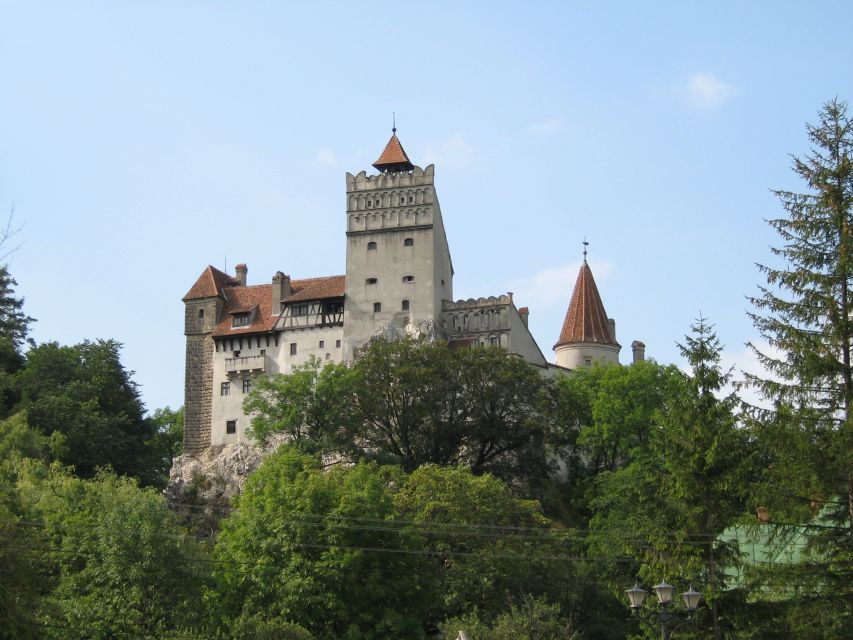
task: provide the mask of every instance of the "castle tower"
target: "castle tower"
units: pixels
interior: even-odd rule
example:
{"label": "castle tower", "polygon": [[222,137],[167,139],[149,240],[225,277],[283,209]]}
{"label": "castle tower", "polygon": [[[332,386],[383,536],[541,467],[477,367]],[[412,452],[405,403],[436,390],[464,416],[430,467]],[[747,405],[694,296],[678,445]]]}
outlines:
{"label": "castle tower", "polygon": [[614,320],[608,318],[590,268],[586,260],[586,249],[584,249],[584,259],[575,286],[558,341],[554,347],[556,353],[557,365],[572,369],[582,366],[589,366],[594,362],[618,363],[618,357],[621,347],[616,340]]}
{"label": "castle tower", "polygon": [[440,209],[434,185],[434,165],[422,169],[412,164],[396,135],[395,127],[391,137],[374,166],[379,173],[369,176],[363,171],[356,175],[346,173],[347,219],[346,288],[344,318],[344,360],[351,360],[354,352],[374,335],[409,325],[416,327],[438,327],[443,300],[451,300],[453,270]]}
{"label": "castle tower", "polygon": [[219,319],[224,301],[222,294],[223,287],[237,284],[233,278],[209,265],[183,298],[185,309],[186,358],[185,363],[185,417],[183,451],[190,454],[200,453],[211,445],[214,343],[212,333]]}

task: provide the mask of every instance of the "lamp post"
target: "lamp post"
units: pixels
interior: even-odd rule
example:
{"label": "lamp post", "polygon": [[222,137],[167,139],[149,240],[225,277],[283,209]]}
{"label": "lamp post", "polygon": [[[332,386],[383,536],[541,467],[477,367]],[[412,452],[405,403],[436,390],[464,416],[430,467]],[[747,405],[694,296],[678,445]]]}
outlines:
{"label": "lamp post", "polygon": [[656,626],[655,622],[659,623],[663,640],[669,640],[673,632],[690,621],[691,616],[698,608],[702,594],[691,587],[682,596],[687,615],[686,618],[670,609],[675,591],[674,587],[664,580],[652,588],[657,599],[658,609],[656,613],[643,613],[643,605],[648,593],[637,584],[626,592],[633,615],[641,621],[651,626]]}

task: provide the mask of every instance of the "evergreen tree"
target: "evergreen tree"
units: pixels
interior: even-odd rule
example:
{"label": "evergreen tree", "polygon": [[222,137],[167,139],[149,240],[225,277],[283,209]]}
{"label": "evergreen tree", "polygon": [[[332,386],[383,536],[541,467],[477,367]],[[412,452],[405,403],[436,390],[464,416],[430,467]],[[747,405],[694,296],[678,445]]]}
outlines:
{"label": "evergreen tree", "polygon": [[805,157],[793,159],[793,171],[806,183],[804,192],[775,190],[786,214],[768,222],[781,238],[781,245],[770,250],[781,262],[780,266],[758,265],[767,282],[750,301],[754,307],[751,317],[770,349],[751,345],[760,363],[771,373],[768,377],[747,376],[747,382],[757,388],[773,407],[752,409],[757,434],[767,446],[766,482],[760,499],[778,516],[802,521],[811,517],[810,507],[824,503],[824,517],[834,520],[834,526],[820,527],[821,535],[810,536],[812,550],[818,545],[825,570],[814,587],[824,594],[849,592],[849,560],[853,559],[853,364],[851,360],[853,329],[853,243],[853,127],[845,102],[834,99],[823,105],[816,125],[806,125],[812,149]]}

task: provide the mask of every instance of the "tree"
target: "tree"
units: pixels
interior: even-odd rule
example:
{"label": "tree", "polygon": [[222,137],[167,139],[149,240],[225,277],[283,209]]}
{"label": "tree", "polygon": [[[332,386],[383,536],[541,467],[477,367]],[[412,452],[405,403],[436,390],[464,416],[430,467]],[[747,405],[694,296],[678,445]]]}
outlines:
{"label": "tree", "polygon": [[[23,312],[23,299],[14,297],[14,288],[17,284],[9,272],[7,265],[1,265],[0,270],[0,416],[7,416],[19,399],[19,394],[15,383],[14,374],[21,369],[25,361],[20,349],[28,342],[29,324],[34,320]],[[0,229],[0,247],[5,237]]]}
{"label": "tree", "polygon": [[255,413],[252,430],[261,441],[274,432],[284,432],[304,450],[336,453],[352,460],[372,459],[400,465],[408,472],[424,464],[452,465],[465,463],[478,473],[492,472],[508,480],[523,480],[535,486],[552,468],[544,444],[549,430],[552,398],[551,385],[524,361],[500,348],[451,349],[445,344],[410,339],[394,341],[376,339],[360,353],[351,369],[343,365],[327,365],[319,370],[316,360],[288,375],[260,383],[243,407]]}
{"label": "tree", "polygon": [[21,404],[26,411],[29,424],[47,435],[58,432],[64,435],[66,451],[61,460],[75,467],[76,473],[82,477],[93,477],[99,467],[110,466],[118,473],[136,476],[145,484],[159,484],[162,480],[162,459],[154,443],[155,425],[144,417],[144,408],[135,383],[120,361],[120,344],[114,341],[106,340],[67,346],[47,342],[28,351],[26,366],[17,376],[22,398]]}
{"label": "tree", "polygon": [[[826,571],[812,587],[822,597],[850,597],[849,561],[853,560],[853,365],[851,359],[853,332],[853,228],[853,126],[845,103],[835,98],[822,106],[816,125],[806,125],[811,151],[802,158],[793,157],[793,170],[806,184],[803,192],[775,190],[786,215],[767,221],[780,237],[781,245],[770,249],[781,264],[758,266],[767,282],[750,301],[754,309],[749,315],[770,349],[750,345],[768,376],[747,376],[747,382],[759,390],[771,407],[752,407],[755,434],[766,446],[767,456],[764,483],[758,493],[761,504],[768,506],[778,519],[800,522],[811,519],[810,506],[815,503],[825,504],[822,534],[809,536],[813,561],[822,563]],[[850,619],[851,609],[848,605],[845,616]]]}
{"label": "tree", "polygon": [[735,412],[738,401],[734,394],[717,398],[729,381],[729,374],[720,368],[722,348],[712,327],[701,316],[679,350],[692,369],[690,375],[681,375],[680,383],[655,414],[646,439],[637,443],[623,466],[599,475],[591,527],[600,533],[592,542],[593,552],[601,558],[624,560],[635,557],[639,565],[629,562],[616,563],[612,570],[623,584],[635,570],[643,579],[656,581],[664,577],[680,576],[702,586],[704,596],[711,606],[710,626],[716,639],[722,638],[718,602],[726,586],[724,568],[737,565],[737,545],[720,541],[718,536],[745,511],[745,485],[750,473],[750,445],[743,431],[739,429]]}
{"label": "tree", "polygon": [[250,612],[263,612],[267,616],[297,623],[321,639],[365,640],[390,637],[423,638],[422,617],[426,605],[424,563],[420,538],[394,511],[393,492],[404,481],[401,469],[372,463],[323,471],[315,459],[286,446],[269,456],[249,479],[236,511],[224,520],[216,549],[217,590],[213,598],[219,603],[223,622]]}
{"label": "tree", "polygon": [[580,637],[573,629],[573,625],[563,617],[558,606],[526,596],[519,605],[515,604],[510,605],[509,610],[499,614],[492,624],[485,622],[475,613],[450,620],[441,625],[442,637],[447,640],[458,640],[457,631],[464,631],[469,640],[575,640]]}
{"label": "tree", "polygon": [[178,526],[176,516],[168,510],[164,499],[153,489],[140,489],[134,480],[103,471],[93,480],[80,480],[55,464],[49,468],[43,466],[19,473],[17,491],[27,521],[41,524],[34,530],[40,534],[23,545],[23,549],[47,561],[52,584],[38,607],[37,618],[46,638],[105,640],[126,635],[155,636],[177,628],[204,624],[204,613],[199,606],[202,586],[210,566],[202,551]]}

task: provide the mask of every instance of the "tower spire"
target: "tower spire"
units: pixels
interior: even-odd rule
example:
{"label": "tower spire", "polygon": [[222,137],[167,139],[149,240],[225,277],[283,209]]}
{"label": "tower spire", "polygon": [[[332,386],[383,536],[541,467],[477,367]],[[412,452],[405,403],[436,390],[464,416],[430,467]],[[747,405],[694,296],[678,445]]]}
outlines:
{"label": "tower spire", "polygon": [[409,159],[399,140],[396,135],[396,114],[392,111],[392,135],[379,158],[373,165],[379,171],[385,173],[394,173],[413,170],[414,166]]}

